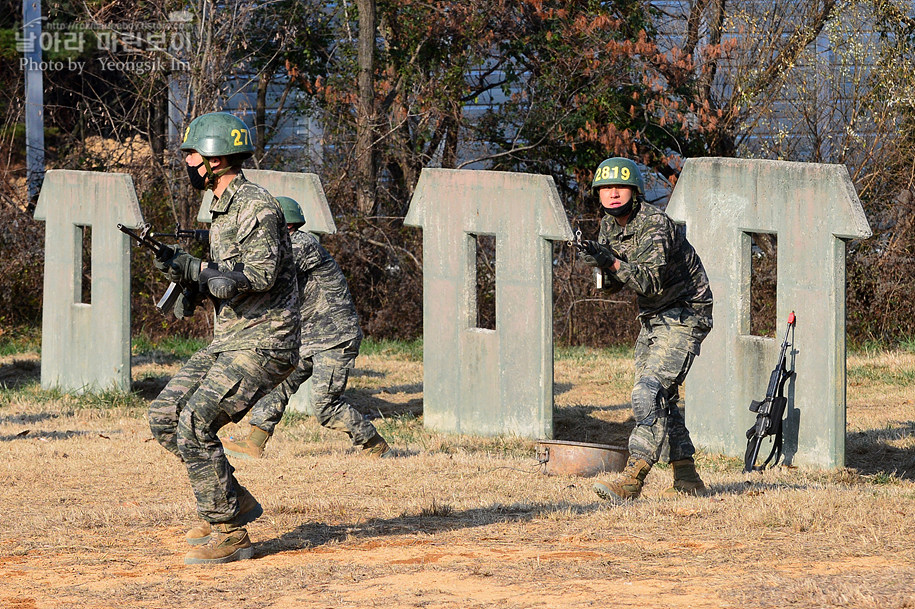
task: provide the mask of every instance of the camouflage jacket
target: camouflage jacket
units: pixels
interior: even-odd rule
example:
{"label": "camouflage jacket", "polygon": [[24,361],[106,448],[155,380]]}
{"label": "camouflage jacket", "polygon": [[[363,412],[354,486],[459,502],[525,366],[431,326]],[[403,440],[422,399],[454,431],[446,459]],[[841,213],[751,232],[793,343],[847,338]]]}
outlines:
{"label": "camouflage jacket", "polygon": [[639,317],[646,317],[669,308],[687,306],[693,309],[711,325],[713,299],[707,275],[700,259],[686,237],[684,226],[675,224],[661,209],[643,202],[637,202],[627,226],[620,226],[613,216],[605,215],[601,222],[599,242],[612,248],[620,260],[621,268],[615,274],[607,268],[603,269],[605,285],[611,289],[630,288],[638,295]]}
{"label": "camouflage jacket", "polygon": [[302,325],[300,357],[307,357],[315,353],[335,346],[349,340],[362,337],[358,315],[343,271],[312,233],[297,231],[292,234],[292,244],[297,272]]}
{"label": "camouflage jacket", "polygon": [[297,349],[300,329],[298,293],[292,247],[285,225],[283,213],[277,201],[263,188],[248,181],[240,173],[218,199],[214,199],[211,208],[213,218],[210,230],[210,259],[222,271],[232,271],[243,265],[241,269],[251,285],[251,289],[217,305],[213,342],[208,349],[214,352],[259,348],[270,349]]}

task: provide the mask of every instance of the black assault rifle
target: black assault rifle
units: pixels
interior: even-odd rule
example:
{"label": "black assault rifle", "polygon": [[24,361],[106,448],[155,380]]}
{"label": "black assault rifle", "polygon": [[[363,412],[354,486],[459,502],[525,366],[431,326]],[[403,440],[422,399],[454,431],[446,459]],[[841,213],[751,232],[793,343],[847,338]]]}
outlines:
{"label": "black assault rifle", "polygon": [[[778,462],[781,456],[783,437],[782,421],[788,400],[784,395],[785,382],[797,373],[787,370],[786,362],[789,344],[788,336],[793,332],[796,321],[795,315],[792,311],[788,318],[788,324],[777,364],[770,376],[765,398],[761,401],[752,400],[748,410],[757,413],[756,423],[745,433],[748,441],[745,457],[745,472],[763,470],[774,458],[773,465]],[[763,438],[774,435],[772,450],[761,466],[755,466]]]}
{"label": "black assault rifle", "polygon": [[175,231],[172,233],[165,233],[153,232],[149,234],[150,237],[155,238],[167,237],[177,239],[192,239],[203,245],[207,245],[209,241],[209,230],[205,229],[182,229],[179,222],[175,226]]}
{"label": "black assault rifle", "polygon": [[[138,228],[139,232],[118,223],[118,229],[131,237],[141,246],[146,248],[153,252],[157,259],[162,262],[170,258],[175,253],[172,248],[149,235],[151,225],[147,223]],[[171,282],[165,293],[156,304],[156,308],[165,315],[171,312],[182,290],[186,292],[185,296],[189,298],[193,295],[187,292],[192,288],[183,288],[174,282]]]}

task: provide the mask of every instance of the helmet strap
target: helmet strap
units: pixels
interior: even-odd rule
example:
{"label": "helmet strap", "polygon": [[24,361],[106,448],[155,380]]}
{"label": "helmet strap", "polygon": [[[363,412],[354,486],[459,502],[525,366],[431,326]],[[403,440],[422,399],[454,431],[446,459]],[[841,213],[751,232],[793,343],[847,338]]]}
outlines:
{"label": "helmet strap", "polygon": [[213,172],[208,159],[202,156],[203,162],[206,169],[206,189],[215,190],[218,183],[218,179],[232,169],[232,167],[228,165],[222,169],[215,172]]}
{"label": "helmet strap", "polygon": [[603,208],[605,213],[614,217],[619,217],[626,216],[632,211],[634,202],[634,196],[624,205],[614,208]]}

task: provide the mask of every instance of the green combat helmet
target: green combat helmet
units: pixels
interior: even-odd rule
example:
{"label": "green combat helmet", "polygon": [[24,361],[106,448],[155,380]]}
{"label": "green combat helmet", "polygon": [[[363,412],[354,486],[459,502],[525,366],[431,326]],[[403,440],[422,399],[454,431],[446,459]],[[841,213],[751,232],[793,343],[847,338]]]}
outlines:
{"label": "green combat helmet", "polygon": [[280,196],[275,198],[280,204],[283,211],[286,224],[305,224],[306,221],[299,205],[294,199],[286,196]]}
{"label": "green combat helmet", "polygon": [[231,114],[224,112],[213,112],[196,117],[186,129],[180,149],[186,151],[195,151],[204,157],[230,156],[239,162],[252,156],[254,152],[254,147],[248,127],[242,120]]}
{"label": "green combat helmet", "polygon": [[620,185],[634,187],[639,195],[645,196],[645,187],[643,178],[637,165],[630,159],[619,157],[605,159],[596,169],[592,183],[592,189],[596,189],[602,186]]}

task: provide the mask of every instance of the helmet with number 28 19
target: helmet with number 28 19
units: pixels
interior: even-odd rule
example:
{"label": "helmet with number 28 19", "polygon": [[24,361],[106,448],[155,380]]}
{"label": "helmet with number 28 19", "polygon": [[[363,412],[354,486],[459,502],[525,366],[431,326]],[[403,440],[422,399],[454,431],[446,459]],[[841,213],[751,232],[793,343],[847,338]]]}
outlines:
{"label": "helmet with number 28 19", "polygon": [[604,160],[597,168],[592,183],[592,190],[605,186],[619,185],[632,187],[640,194],[644,196],[645,192],[644,180],[636,163],[629,159],[620,157],[615,157]]}

